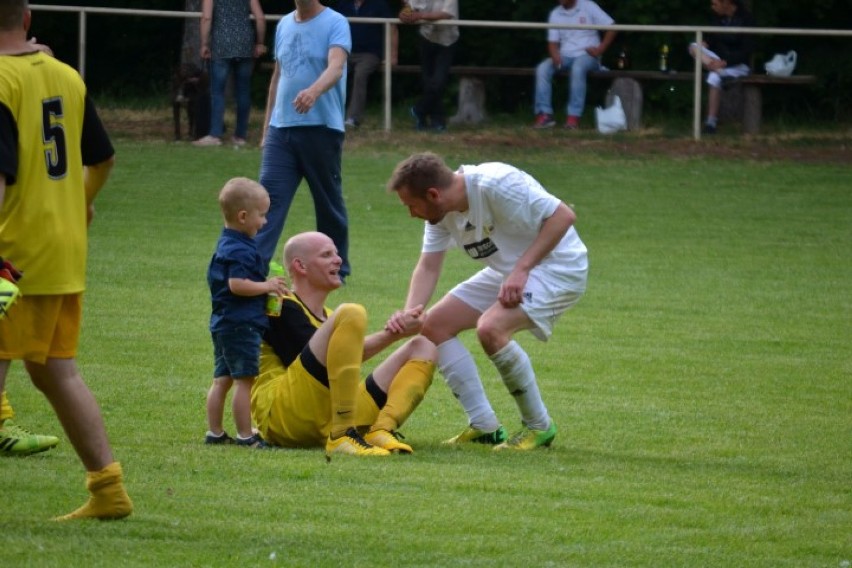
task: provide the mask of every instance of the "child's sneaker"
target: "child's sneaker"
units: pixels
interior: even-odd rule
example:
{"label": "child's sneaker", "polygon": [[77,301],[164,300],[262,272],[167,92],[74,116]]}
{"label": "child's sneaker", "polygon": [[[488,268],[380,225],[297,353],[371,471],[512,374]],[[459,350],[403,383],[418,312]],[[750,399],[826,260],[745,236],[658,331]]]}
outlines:
{"label": "child's sneaker", "polygon": [[247,447],[257,449],[265,449],[270,447],[262,438],[259,433],[254,433],[251,437],[247,438],[242,438],[238,435],[235,439],[235,442],[237,446]]}
{"label": "child's sneaker", "polygon": [[212,445],[234,444],[234,439],[228,435],[225,431],[218,435],[215,434],[210,431],[208,431],[205,437],[205,444]]}

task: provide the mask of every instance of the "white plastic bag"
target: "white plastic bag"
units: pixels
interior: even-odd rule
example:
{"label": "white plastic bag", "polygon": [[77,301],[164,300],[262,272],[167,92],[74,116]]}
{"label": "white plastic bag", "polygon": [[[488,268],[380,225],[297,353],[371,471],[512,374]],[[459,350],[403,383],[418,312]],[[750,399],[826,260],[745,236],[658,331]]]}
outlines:
{"label": "white plastic bag", "polygon": [[597,127],[598,131],[602,134],[610,134],[627,129],[627,124],[626,115],[622,106],[621,99],[617,95],[614,96],[612,105],[608,108],[596,107],[595,112]]}
{"label": "white plastic bag", "polygon": [[776,54],[770,61],[766,62],[764,66],[767,74],[774,76],[790,76],[793,72],[797,62],[797,54],[795,51],[791,51],[786,54]]}

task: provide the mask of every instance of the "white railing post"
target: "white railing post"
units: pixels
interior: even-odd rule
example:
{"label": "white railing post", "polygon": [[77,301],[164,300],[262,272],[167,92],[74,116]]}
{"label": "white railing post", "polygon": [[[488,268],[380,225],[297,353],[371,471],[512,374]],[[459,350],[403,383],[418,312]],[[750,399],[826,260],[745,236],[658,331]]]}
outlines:
{"label": "white railing post", "polygon": [[701,98],[702,92],[702,62],[701,53],[703,38],[702,30],[696,30],[696,50],[694,53],[694,97],[693,120],[693,138],[698,142],[701,137],[701,110],[702,102]]}
{"label": "white railing post", "polygon": [[384,95],[383,99],[384,115],[384,130],[388,132],[391,130],[391,118],[392,72],[392,23],[386,21],[383,26],[384,30]]}
{"label": "white railing post", "polygon": [[78,46],[78,72],[85,81],[86,53],[86,13],[84,9],[79,12],[78,25],[78,31],[79,35]]}

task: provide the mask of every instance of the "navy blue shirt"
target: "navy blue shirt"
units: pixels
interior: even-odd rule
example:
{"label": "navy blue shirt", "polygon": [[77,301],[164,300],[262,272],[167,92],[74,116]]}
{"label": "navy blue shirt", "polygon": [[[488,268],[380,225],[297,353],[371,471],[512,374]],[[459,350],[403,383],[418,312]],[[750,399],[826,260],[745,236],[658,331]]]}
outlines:
{"label": "navy blue shirt", "polygon": [[[352,53],[372,52],[380,58],[384,60],[384,26],[380,24],[350,24],[350,29],[352,41]],[[336,11],[347,17],[380,18],[392,18],[396,16],[391,12],[385,0],[365,0],[358,9],[355,5],[355,0],[340,0],[335,7]]]}
{"label": "navy blue shirt", "polygon": [[[708,47],[722,59],[726,61],[727,66],[733,66],[741,64],[751,65],[751,56],[755,46],[755,35],[748,34],[715,33],[707,32],[705,37]],[[714,15],[711,21],[712,25],[722,27],[755,27],[756,23],[750,12],[741,4],[737,4],[737,8],[733,16],[724,16]]]}
{"label": "navy blue shirt", "polygon": [[266,266],[263,262],[253,239],[233,229],[224,228],[217,243],[217,247],[208,267],[207,279],[211,294],[212,308],[210,323],[210,332],[217,332],[231,330],[240,325],[249,324],[257,327],[262,331],[268,327],[268,318],[265,313],[266,294],[248,297],[235,295],[229,289],[228,282],[229,278],[246,279],[257,282],[264,282],[266,278]]}

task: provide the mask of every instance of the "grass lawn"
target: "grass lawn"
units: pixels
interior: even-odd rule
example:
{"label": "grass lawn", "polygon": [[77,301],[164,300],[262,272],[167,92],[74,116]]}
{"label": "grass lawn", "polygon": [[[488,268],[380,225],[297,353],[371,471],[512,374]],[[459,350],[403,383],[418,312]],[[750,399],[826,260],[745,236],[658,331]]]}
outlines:
{"label": "grass lawn", "polygon": [[[374,330],[404,301],[408,278],[419,252],[422,227],[383,187],[395,163],[417,149],[434,149],[454,165],[502,159],[528,171],[578,211],[578,231],[590,249],[591,273],[587,296],[560,321],[549,344],[520,336],[533,361],[545,401],[560,430],[552,449],[520,454],[494,454],[486,447],[448,448],[439,443],[466,426],[463,413],[438,374],[424,402],[402,430],[416,453],[387,459],[336,459],[328,465],[322,451],[257,451],[203,446],[204,402],[212,371],[206,266],[222,224],[215,195],[227,177],[258,175],[259,149],[201,148],[153,141],[117,140],[117,169],[99,199],[91,231],[89,279],[79,364],[100,402],[116,456],[122,462],[136,511],[127,521],[57,524],[48,520],[80,505],[85,499],[82,469],[65,437],[55,450],[25,459],[1,459],[0,566],[702,566],[841,567],[852,561],[852,197],[849,165],[649,153],[584,150],[582,140],[571,146],[519,145],[455,136],[405,136],[366,143],[353,136],[345,151],[344,179],[351,224],[353,276],[331,302],[358,301],[368,308]],[[53,414],[16,363],[6,385],[22,426],[45,433],[62,432]],[[510,431],[518,426],[518,411],[486,359],[474,350],[494,407]],[[290,214],[285,234],[313,228],[312,202],[303,187]],[[456,252],[448,258],[439,293],[477,268]]]}

